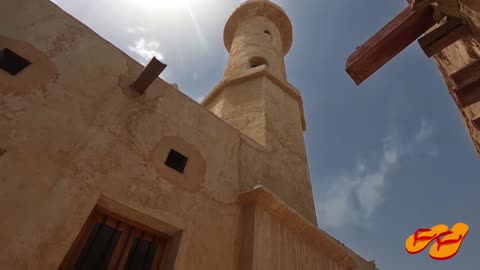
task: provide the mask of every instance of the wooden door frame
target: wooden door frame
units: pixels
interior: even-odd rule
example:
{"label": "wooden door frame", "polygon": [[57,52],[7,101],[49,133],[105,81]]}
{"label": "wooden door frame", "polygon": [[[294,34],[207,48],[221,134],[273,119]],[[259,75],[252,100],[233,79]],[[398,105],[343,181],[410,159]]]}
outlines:
{"label": "wooden door frame", "polygon": [[177,255],[180,247],[183,231],[177,227],[164,222],[130,207],[126,206],[107,197],[101,195],[97,203],[86,218],[84,223],[71,245],[58,269],[61,270],[71,270],[68,267],[74,264],[87,240],[91,232],[92,227],[99,221],[99,216],[104,216],[119,221],[123,224],[127,224],[133,228],[144,231],[153,236],[165,240],[165,244],[160,258],[155,257],[155,259],[160,265],[159,269],[164,270],[174,270],[176,265]]}

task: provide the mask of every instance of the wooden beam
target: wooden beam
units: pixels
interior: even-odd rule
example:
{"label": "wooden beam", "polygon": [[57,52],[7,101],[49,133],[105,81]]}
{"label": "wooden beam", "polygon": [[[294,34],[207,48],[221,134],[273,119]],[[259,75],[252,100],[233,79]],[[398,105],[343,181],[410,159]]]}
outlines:
{"label": "wooden beam", "polygon": [[472,120],[473,125],[479,130],[480,130],[480,115],[478,116],[477,116],[474,118]]}
{"label": "wooden beam", "polygon": [[398,15],[384,27],[365,43],[352,53],[348,59],[346,66],[346,70],[357,85],[361,83],[366,79],[373,74],[409,45],[419,38],[425,32],[430,28],[436,24],[433,18],[434,9],[431,5],[417,11],[412,11],[409,5]]}
{"label": "wooden beam", "polygon": [[462,20],[454,18],[449,18],[446,23],[419,39],[419,43],[421,47],[427,56],[431,57],[439,53],[444,49],[460,39],[466,35],[470,33],[470,27],[466,24]]}
{"label": "wooden beam", "polygon": [[132,90],[133,89],[140,94],[143,94],[146,90],[161,73],[166,67],[168,65],[166,65],[162,63],[154,57],[151,60],[136,80],[131,86]]}
{"label": "wooden beam", "polygon": [[475,60],[471,62],[467,65],[466,66],[450,75],[451,80],[453,81],[455,85],[455,89],[460,89],[465,87],[468,85],[480,80],[480,61],[479,59],[475,59]]}
{"label": "wooden beam", "polygon": [[455,91],[459,100],[463,108],[472,105],[478,102],[480,102],[480,80],[468,85]]}

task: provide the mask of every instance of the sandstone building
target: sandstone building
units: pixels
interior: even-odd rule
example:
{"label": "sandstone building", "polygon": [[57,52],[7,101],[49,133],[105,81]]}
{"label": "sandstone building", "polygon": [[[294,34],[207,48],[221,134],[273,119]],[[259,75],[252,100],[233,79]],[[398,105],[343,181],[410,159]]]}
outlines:
{"label": "sandstone building", "polygon": [[346,70],[357,84],[361,83],[411,43],[417,40],[428,57],[433,57],[439,69],[451,95],[461,115],[474,146],[480,157],[480,0],[408,0],[410,5],[351,55],[348,60]]}
{"label": "sandstone building", "polygon": [[236,10],[226,24],[224,35],[225,46],[230,54],[224,76],[200,105],[157,76],[166,66],[153,58],[146,69],[47,0],[0,1],[0,10],[5,10],[0,19],[0,212],[2,219],[0,226],[0,269],[158,269],[167,270],[286,269],[363,270],[376,269],[374,262],[366,261],[316,226],[316,218],[303,135],[306,128],[301,95],[295,87],[288,83],[284,59],[292,44],[292,24],[282,9],[268,0],[247,1]]}

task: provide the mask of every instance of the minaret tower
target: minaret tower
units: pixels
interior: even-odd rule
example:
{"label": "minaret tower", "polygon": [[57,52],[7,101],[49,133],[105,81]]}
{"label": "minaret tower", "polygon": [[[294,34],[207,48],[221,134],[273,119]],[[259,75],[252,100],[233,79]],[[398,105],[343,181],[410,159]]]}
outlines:
{"label": "minaret tower", "polygon": [[301,95],[292,85],[288,83],[284,58],[292,46],[292,25],[286,13],[277,5],[267,0],[249,0],[239,6],[231,16],[226,24],[224,32],[224,44],[230,55],[225,71],[223,80],[216,86],[204,100],[202,104],[219,117],[264,147],[269,155],[263,158],[271,160],[274,164],[270,164],[265,168],[262,177],[269,183],[255,183],[264,184],[315,224],[315,214],[306,156],[303,133],[306,128]]}

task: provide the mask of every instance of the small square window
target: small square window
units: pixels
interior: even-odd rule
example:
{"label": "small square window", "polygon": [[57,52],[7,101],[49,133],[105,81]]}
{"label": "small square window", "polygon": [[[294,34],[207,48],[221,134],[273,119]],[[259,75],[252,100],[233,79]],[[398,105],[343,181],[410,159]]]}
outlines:
{"label": "small square window", "polygon": [[12,51],[6,48],[5,48],[1,50],[0,51],[0,69],[4,70],[5,71],[14,76],[31,64],[29,61],[18,55]]}
{"label": "small square window", "polygon": [[187,157],[179,153],[173,149],[171,149],[165,162],[165,166],[166,165],[175,170],[181,173],[183,173],[187,163],[188,159]]}

